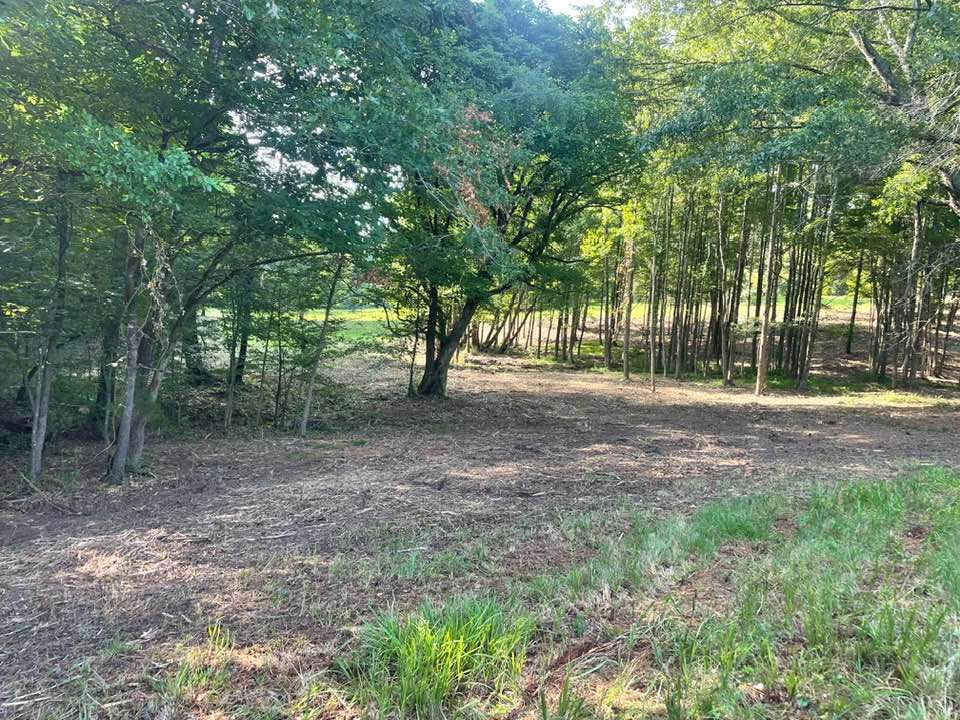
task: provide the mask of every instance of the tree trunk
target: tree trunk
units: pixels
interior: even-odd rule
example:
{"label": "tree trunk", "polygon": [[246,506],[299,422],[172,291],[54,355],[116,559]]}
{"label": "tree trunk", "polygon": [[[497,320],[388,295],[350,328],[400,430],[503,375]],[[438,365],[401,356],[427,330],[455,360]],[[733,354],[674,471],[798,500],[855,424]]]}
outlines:
{"label": "tree trunk", "polygon": [[135,407],[137,379],[139,367],[139,352],[142,328],[138,319],[134,301],[139,288],[141,277],[141,260],[144,244],[144,229],[138,226],[136,230],[133,245],[128,251],[127,258],[125,293],[125,302],[127,318],[125,335],[126,359],[124,390],[120,421],[115,442],[115,451],[112,457],[109,472],[109,482],[116,485],[123,484],[129,454]]}
{"label": "tree trunk", "polygon": [[97,392],[90,415],[89,427],[108,443],[112,442],[113,409],[115,400],[116,364],[120,341],[120,318],[112,313],[105,318],[101,328],[101,347],[99,363]]}
{"label": "tree trunk", "polygon": [[779,271],[779,258],[780,252],[778,240],[778,230],[777,215],[782,194],[780,187],[780,179],[778,174],[774,194],[767,251],[765,294],[765,299],[759,332],[759,340],[755,394],[759,396],[766,393],[770,355],[771,335],[770,331],[776,299]]}
{"label": "tree trunk", "polygon": [[717,215],[718,221],[717,250],[717,299],[718,305],[717,309],[719,332],[721,370],[724,386],[728,386],[733,384],[729,354],[729,344],[728,340],[729,328],[726,303],[726,288],[727,274],[725,254],[726,246],[726,226],[723,216],[723,197],[721,194],[718,199]]}
{"label": "tree trunk", "polygon": [[[409,368],[407,396],[411,398],[416,397],[416,392],[414,380],[415,375],[416,359],[420,335],[419,328],[420,317],[418,309],[418,314],[416,319],[416,323],[414,327],[414,340],[412,348]],[[301,434],[306,434],[304,430]]]}
{"label": "tree trunk", "polygon": [[42,461],[47,432],[51,391],[55,368],[57,344],[64,325],[65,303],[66,254],[70,244],[72,229],[72,219],[67,197],[67,174],[59,171],[56,178],[57,210],[55,222],[58,242],[56,277],[46,324],[46,335],[41,353],[32,424],[30,478],[36,482],[42,470]]}
{"label": "tree trunk", "polygon": [[736,360],[737,340],[740,309],[744,274],[747,264],[747,258],[750,242],[750,225],[747,218],[748,198],[745,197],[743,202],[739,244],[737,256],[737,263],[734,273],[733,284],[729,306],[725,321],[727,329],[727,368],[724,374],[724,382],[729,385],[733,384],[733,370]]}
{"label": "tree trunk", "polygon": [[138,361],[140,328],[135,315],[131,312],[127,322],[126,337],[126,367],[124,379],[124,391],[120,422],[117,434],[116,449],[111,462],[109,479],[111,483],[116,485],[123,484],[129,452],[133,421],[138,369]]}
{"label": "tree trunk", "polygon": [[538,312],[537,333],[537,339],[536,358],[540,359],[542,351],[543,327],[543,301],[541,298],[538,303],[540,303]]}
{"label": "tree trunk", "polygon": [[634,247],[634,241],[631,233],[627,241],[624,260],[625,265],[624,298],[624,327],[622,357],[623,381],[630,381],[630,362],[633,302],[635,268]]}
{"label": "tree trunk", "polygon": [[183,359],[186,371],[187,381],[192,384],[205,384],[211,381],[212,377],[204,363],[202,346],[198,328],[199,307],[194,307],[185,313],[183,322],[182,339],[182,349]]}
{"label": "tree trunk", "polygon": [[901,370],[904,381],[909,382],[916,378],[916,341],[919,334],[919,310],[917,300],[917,281],[920,248],[924,234],[924,222],[921,206],[919,202],[914,206],[913,219],[913,238],[904,291],[903,326],[901,334],[904,347],[903,361]]}
{"label": "tree trunk", "polygon": [[845,353],[851,356],[852,350],[860,291],[864,257],[864,252],[862,249],[859,254],[855,282],[851,315],[849,322],[845,348]]}
{"label": "tree trunk", "polygon": [[252,271],[242,273],[239,286],[239,295],[237,299],[237,334],[239,338],[233,372],[233,381],[235,385],[242,385],[246,366],[251,331],[252,311],[252,295],[254,284],[254,275]]}
{"label": "tree trunk", "polygon": [[269,344],[271,340],[275,314],[275,304],[271,306],[271,311],[269,316],[261,361],[259,380],[255,426],[260,426],[262,418],[263,405]]}
{"label": "tree trunk", "polygon": [[[90,414],[88,427],[110,445],[113,441],[113,413],[115,400],[116,372],[121,340],[121,331],[124,307],[118,302],[111,302],[105,307],[101,325],[101,347],[98,368],[97,392]],[[110,265],[112,273],[119,277],[124,277],[127,238],[125,233],[117,233],[115,237]]]}
{"label": "tree trunk", "polygon": [[652,252],[650,264],[650,281],[648,333],[649,373],[650,388],[651,392],[656,392],[656,371],[655,348],[655,331],[654,324],[655,320],[656,288],[657,281],[656,264],[656,255]]}
{"label": "tree trunk", "polygon": [[960,309],[960,299],[954,301],[948,313],[942,345],[942,348],[937,358],[934,372],[934,376],[938,378],[942,377],[949,345],[950,337],[957,315],[958,309]]}
{"label": "tree trunk", "polygon": [[[316,382],[321,362],[331,313],[335,297],[336,287],[341,276],[345,261],[341,255],[336,267],[326,299],[323,322],[321,328],[315,358],[312,366],[307,388],[303,412],[300,425],[300,436],[305,437],[309,423],[315,391]],[[416,349],[415,344],[414,357]]]}
{"label": "tree trunk", "polygon": [[157,353],[158,344],[154,336],[142,332],[138,360],[140,368],[136,387],[135,411],[131,436],[128,460],[136,469],[141,465],[145,445],[145,434],[147,425],[158,397],[160,377],[162,373],[163,356]]}
{"label": "tree trunk", "polygon": [[224,419],[224,428],[228,430],[232,427],[232,419],[235,402],[237,379],[236,369],[237,361],[237,343],[238,328],[237,305],[234,301],[233,316],[230,331],[231,336],[228,367],[226,375],[227,388],[226,395],[226,403]]}
{"label": "tree trunk", "polygon": [[163,249],[158,241],[156,248],[158,256],[156,263],[156,274],[147,287],[150,291],[149,304],[145,321],[141,328],[138,362],[140,368],[136,390],[135,407],[128,462],[137,466],[141,465],[145,444],[146,428],[158,400],[162,382],[170,357],[169,351],[172,345],[164,342],[163,329],[160,324],[165,283],[167,279],[166,264],[162,257]]}
{"label": "tree trunk", "polygon": [[[447,334],[442,337],[434,357],[428,357],[423,374],[417,389],[419,395],[427,397],[445,398],[449,368],[455,352],[467,328],[480,305],[480,298],[472,297],[466,299],[461,310],[460,315],[450,328]],[[431,326],[428,321],[428,333]]]}
{"label": "tree trunk", "polygon": [[284,419],[281,414],[281,404],[283,389],[284,365],[284,347],[282,334],[278,333],[277,346],[277,380],[274,392],[274,418],[273,422],[275,428],[280,428]]}

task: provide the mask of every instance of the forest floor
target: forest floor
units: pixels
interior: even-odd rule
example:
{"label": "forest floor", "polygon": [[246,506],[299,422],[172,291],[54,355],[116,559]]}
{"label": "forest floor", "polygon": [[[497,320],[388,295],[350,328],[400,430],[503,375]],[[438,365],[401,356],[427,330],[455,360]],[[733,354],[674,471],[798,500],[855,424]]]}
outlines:
{"label": "forest floor", "polygon": [[[614,374],[547,367],[521,359],[477,357],[451,371],[449,401],[429,402],[398,397],[405,369],[389,362],[370,370],[361,420],[351,431],[327,431],[306,438],[193,438],[152,444],[144,469],[122,490],[96,486],[90,446],[65,445],[54,463],[91,475],[77,490],[6,502],[0,515],[0,717],[132,717],[178,683],[182,710],[198,717],[287,717],[254,710],[302,693],[304,680],[346,653],[358,626],[388,607],[406,611],[425,599],[465,593],[501,593],[512,584],[575,566],[595,556],[599,537],[616,537],[638,512],[647,517],[688,516],[707,502],[771,494],[789,501],[824,483],[890,476],[921,465],[960,465],[960,397],[955,394],[864,393],[809,395],[779,392],[757,399],[747,390],[660,379],[654,395],[640,378],[626,385]],[[219,637],[226,627],[239,685],[225,688],[209,678],[182,678],[183,657]]]}

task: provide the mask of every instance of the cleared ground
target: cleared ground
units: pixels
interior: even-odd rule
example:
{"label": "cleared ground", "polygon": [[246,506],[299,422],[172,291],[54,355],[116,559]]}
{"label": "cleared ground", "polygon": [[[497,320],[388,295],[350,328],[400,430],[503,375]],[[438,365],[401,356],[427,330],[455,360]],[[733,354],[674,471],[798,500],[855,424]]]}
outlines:
{"label": "cleared ground", "polygon": [[[745,390],[661,381],[654,396],[639,381],[624,385],[615,375],[544,368],[521,360],[479,358],[453,371],[448,402],[411,401],[398,397],[405,369],[387,365],[364,391],[362,427],[345,433],[329,432],[306,439],[204,439],[154,444],[145,473],[123,490],[92,489],[8,503],[0,513],[0,717],[135,716],[140,707],[157,708],[187,654],[226,627],[239,670],[228,688],[180,694],[176,712],[226,718],[229,707],[266,707],[271,697],[284,707],[305,691],[302,684],[348,652],[357,626],[388,607],[413,609],[421,600],[471,592],[493,592],[586,562],[597,554],[599,538],[615,537],[642,513],[651,518],[686,515],[712,500],[762,493],[789,499],[806,494],[815,483],[891,475],[910,466],[960,464],[960,404],[954,397],[897,393],[809,396],[781,393],[758,399]],[[63,447],[58,462],[92,475],[99,471],[91,447]],[[590,638],[592,618],[586,614],[581,634]]]}

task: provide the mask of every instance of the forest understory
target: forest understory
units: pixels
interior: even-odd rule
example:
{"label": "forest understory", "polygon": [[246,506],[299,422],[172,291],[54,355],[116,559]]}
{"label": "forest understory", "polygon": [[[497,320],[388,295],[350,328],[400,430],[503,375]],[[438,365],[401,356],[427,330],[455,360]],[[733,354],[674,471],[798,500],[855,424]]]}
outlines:
{"label": "forest understory", "polygon": [[[0,717],[182,717],[352,717],[359,709],[322,683],[303,701],[305,676],[325,678],[351,649],[359,627],[387,609],[406,614],[423,601],[475,594],[501,596],[547,573],[566,572],[596,557],[602,543],[622,536],[637,518],[689,517],[707,504],[757,496],[781,498],[785,508],[825,484],[888,478],[927,466],[956,466],[960,453],[960,394],[949,388],[897,393],[879,391],[839,394],[780,392],[757,398],[749,389],[661,379],[654,394],[639,379],[626,384],[615,374],[541,365],[521,357],[469,356],[451,372],[452,397],[442,402],[401,398],[407,368],[389,360],[352,357],[337,367],[363,389],[351,430],[317,432],[305,439],[201,436],[154,441],[144,466],[122,489],[101,484],[94,444],[67,440],[53,447],[51,473],[71,473],[73,490],[37,493],[4,502],[0,516],[0,674]],[[541,681],[556,695],[564,653],[596,652],[614,612],[607,596],[606,609],[564,610],[579,639],[540,647]],[[229,677],[189,671],[191,653],[231,653]],[[520,699],[515,717],[538,706]]]}

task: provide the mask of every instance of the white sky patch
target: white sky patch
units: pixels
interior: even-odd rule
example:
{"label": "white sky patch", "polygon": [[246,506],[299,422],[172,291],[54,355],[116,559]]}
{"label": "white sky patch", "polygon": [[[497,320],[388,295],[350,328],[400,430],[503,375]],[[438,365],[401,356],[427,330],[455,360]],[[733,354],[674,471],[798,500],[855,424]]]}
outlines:
{"label": "white sky patch", "polygon": [[547,8],[556,13],[562,13],[572,16],[576,16],[578,8],[600,5],[600,0],[541,0],[542,4]]}

